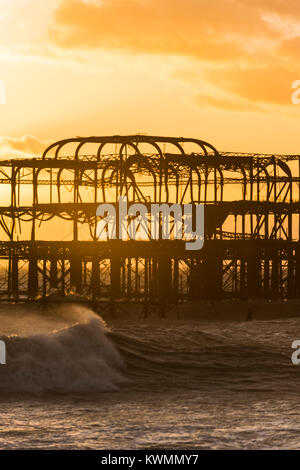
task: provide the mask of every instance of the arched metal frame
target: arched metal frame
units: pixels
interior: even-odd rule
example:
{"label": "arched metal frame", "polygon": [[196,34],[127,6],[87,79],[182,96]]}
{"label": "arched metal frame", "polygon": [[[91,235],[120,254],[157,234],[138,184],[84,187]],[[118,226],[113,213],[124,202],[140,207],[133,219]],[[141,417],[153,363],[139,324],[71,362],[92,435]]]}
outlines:
{"label": "arched metal frame", "polygon": [[[228,285],[232,296],[258,296],[263,294],[266,298],[300,296],[300,253],[299,246],[300,178],[291,171],[290,162],[297,162],[300,169],[300,157],[296,155],[271,155],[220,153],[210,144],[199,139],[172,138],[140,135],[124,136],[112,136],[64,139],[49,146],[40,158],[32,159],[5,160],[0,163],[0,183],[10,187],[10,205],[0,207],[0,228],[2,235],[0,246],[0,259],[8,259],[8,283],[5,291],[10,299],[21,295],[16,285],[18,260],[28,259],[30,264],[28,295],[33,296],[37,286],[36,273],[43,271],[43,296],[59,265],[61,288],[65,286],[68,274],[77,288],[82,284],[76,274],[86,264],[92,263],[93,267],[91,290],[97,298],[100,290],[98,269],[107,257],[111,267],[111,287],[110,298],[120,296],[122,280],[126,276],[126,297],[132,298],[132,282],[133,258],[138,269],[135,273],[136,290],[142,262],[143,267],[144,299],[162,297],[162,286],[173,294],[179,296],[180,266],[184,265],[189,271],[186,290],[190,298],[228,295]],[[130,203],[205,204],[205,248],[198,253],[186,254],[179,242],[170,240],[169,245],[154,240],[146,245],[141,242],[123,245],[96,243],[96,207],[103,202],[117,203],[121,195],[126,195]],[[50,226],[55,217],[72,224],[72,240],[68,246],[58,236],[56,241],[41,241],[38,237],[38,226]],[[26,205],[20,203],[24,186],[30,187],[31,199]],[[80,240],[80,227],[88,227],[90,235],[90,243]],[[42,186],[49,189],[48,201],[41,203],[39,190]],[[224,199],[224,189],[229,186],[233,188],[232,200]],[[30,226],[30,238],[21,240],[24,226]],[[92,202],[84,202],[83,188],[87,188]],[[241,189],[242,199],[235,199],[234,186]],[[47,262],[52,262],[54,271],[47,274]],[[86,146],[95,148],[89,155],[84,152]],[[88,252],[79,256],[83,242]],[[70,155],[66,154],[69,144],[75,148]],[[298,221],[298,232],[295,231],[295,217]],[[223,228],[233,219],[229,230]],[[106,150],[111,146],[115,147],[114,153]],[[147,146],[150,151],[144,152],[142,148]],[[70,264],[70,268],[64,267],[65,262]],[[39,265],[44,258],[44,268]],[[112,188],[114,193],[107,197]]]}

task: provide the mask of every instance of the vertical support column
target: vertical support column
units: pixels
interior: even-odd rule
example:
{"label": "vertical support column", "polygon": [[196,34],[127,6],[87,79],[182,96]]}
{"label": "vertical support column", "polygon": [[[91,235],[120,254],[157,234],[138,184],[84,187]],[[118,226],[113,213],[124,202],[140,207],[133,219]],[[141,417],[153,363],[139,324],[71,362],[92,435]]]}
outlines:
{"label": "vertical support column", "polygon": [[131,297],[132,288],[131,284],[132,280],[131,271],[131,259],[129,256],[127,259],[127,299],[129,300]]}
{"label": "vertical support column", "polygon": [[190,274],[189,279],[190,287],[189,285],[190,297],[193,300],[197,300],[205,298],[205,290],[204,283],[205,285],[204,274],[204,266],[205,262],[201,263],[200,259],[197,257],[192,257],[190,263]]}
{"label": "vertical support column", "polygon": [[201,267],[201,276],[203,280],[203,298],[210,300],[217,300],[223,297],[223,259],[222,254],[212,247],[207,247],[203,253],[203,264]]}
{"label": "vertical support column", "polygon": [[118,297],[120,296],[120,272],[121,274],[120,265],[121,265],[120,260],[121,262],[120,257],[112,253],[110,262],[111,264],[111,299],[114,300]]}
{"label": "vertical support column", "polygon": [[[253,165],[253,161],[251,158],[250,165],[250,172],[249,176],[250,182],[250,200],[252,203],[253,199],[253,188],[254,182]],[[250,216],[250,231],[252,237],[253,235],[253,215],[251,211]]]}
{"label": "vertical support column", "polygon": [[[33,169],[33,206],[38,203],[38,188],[37,173],[36,169]],[[36,214],[35,207],[32,212],[32,220],[31,237],[31,241],[35,241],[36,235]]]}
{"label": "vertical support column", "polygon": [[50,262],[50,287],[53,288],[57,288],[58,282],[58,277],[57,262],[57,258],[52,255]]}
{"label": "vertical support column", "polygon": [[148,300],[149,290],[149,259],[147,258],[145,258],[144,263],[144,295],[145,301]]}
{"label": "vertical support column", "polygon": [[244,259],[242,258],[240,261],[240,283],[239,290],[240,298],[243,299],[245,298],[246,286],[246,264]]}
{"label": "vertical support column", "polygon": [[173,261],[173,290],[172,288],[173,294],[173,299],[175,303],[178,303],[179,295],[179,260],[176,256]]}
{"label": "vertical support column", "polygon": [[[75,206],[73,218],[73,241],[77,241],[78,239],[78,210],[76,206],[78,204],[79,186],[78,170],[77,167],[74,171],[74,196],[73,201]],[[79,145],[76,151],[75,158],[76,161],[78,161],[78,154],[80,146],[81,145]]]}
{"label": "vertical support column", "polygon": [[247,276],[248,292],[251,298],[259,298],[261,291],[261,267],[260,254],[258,248],[253,248],[251,255],[248,259],[247,264]]}
{"label": "vertical support column", "polygon": [[287,217],[288,217],[288,240],[291,241],[292,241],[293,237],[293,215],[290,211]]}
{"label": "vertical support column", "polygon": [[139,297],[140,284],[139,283],[140,279],[139,274],[139,259],[137,256],[135,259],[135,299],[137,300]]}
{"label": "vertical support column", "polygon": [[13,250],[14,249],[10,248],[8,254],[8,272],[7,293],[9,299],[12,295],[12,266]]}
{"label": "vertical support column", "polygon": [[150,263],[148,258],[145,258],[144,261],[144,311],[143,309],[144,318],[148,318],[147,317],[149,313],[149,269]]}
{"label": "vertical support column", "polygon": [[150,298],[153,300],[157,298],[158,296],[158,262],[157,258],[153,257],[151,258],[150,259],[150,269],[149,271],[150,277],[149,281],[150,285]]}
{"label": "vertical support column", "polygon": [[36,250],[35,246],[30,249],[29,256],[29,260],[28,281],[28,295],[30,299],[33,299],[37,297],[38,293],[38,262],[37,257]]}
{"label": "vertical support column", "polygon": [[300,245],[299,243],[295,250],[295,294],[298,299],[300,296]]}
{"label": "vertical support column", "polygon": [[77,241],[78,239],[78,225],[77,212],[75,216],[74,214],[73,225],[73,241]]}
{"label": "vertical support column", "polygon": [[45,258],[43,261],[43,298],[44,302],[46,300],[47,290],[47,261]]}
{"label": "vertical support column", "polygon": [[77,293],[81,293],[82,291],[82,264],[81,255],[78,249],[74,248],[73,247],[73,252],[71,253],[70,262],[70,267],[71,285],[72,289],[74,287]]}
{"label": "vertical support column", "polygon": [[96,253],[92,261],[92,269],[91,282],[91,286],[93,302],[95,302],[97,298],[99,298],[101,293],[100,284],[100,273],[99,258],[97,253]]}
{"label": "vertical support column", "polygon": [[167,254],[158,258],[158,286],[159,298],[170,299],[172,288],[172,279],[171,260]]}
{"label": "vertical support column", "polygon": [[172,275],[171,260],[169,255],[163,254],[158,259],[158,295],[160,316],[165,317],[166,303],[172,299]]}
{"label": "vertical support column", "polygon": [[14,253],[12,259],[12,294],[14,299],[18,299],[19,292],[18,265],[18,258],[17,254]]}
{"label": "vertical support column", "polygon": [[270,299],[270,273],[269,256],[269,252],[265,247],[264,252],[264,298],[266,299]]}
{"label": "vertical support column", "polygon": [[277,249],[274,249],[272,258],[271,279],[271,298],[274,300],[279,298],[279,258],[278,254]]}
{"label": "vertical support column", "polygon": [[66,270],[65,269],[65,254],[64,250],[63,250],[61,262],[61,284],[62,294],[64,297],[65,293],[65,286],[66,288],[65,281],[65,274]]}
{"label": "vertical support column", "polygon": [[122,297],[125,297],[126,293],[126,260],[123,258],[122,257],[120,268],[121,272],[120,277],[121,275],[121,281],[120,292]]}
{"label": "vertical support column", "polygon": [[295,290],[295,263],[294,252],[292,248],[289,248],[287,252],[288,266],[287,290],[287,297],[290,299],[294,298],[296,293]]}
{"label": "vertical support column", "polygon": [[144,281],[144,295],[145,305],[148,305],[149,295],[149,267],[150,265],[149,258],[145,258],[145,262]]}
{"label": "vertical support column", "polygon": [[83,273],[83,277],[82,282],[84,287],[86,287],[87,283],[87,261],[85,260],[83,260],[82,265]]}

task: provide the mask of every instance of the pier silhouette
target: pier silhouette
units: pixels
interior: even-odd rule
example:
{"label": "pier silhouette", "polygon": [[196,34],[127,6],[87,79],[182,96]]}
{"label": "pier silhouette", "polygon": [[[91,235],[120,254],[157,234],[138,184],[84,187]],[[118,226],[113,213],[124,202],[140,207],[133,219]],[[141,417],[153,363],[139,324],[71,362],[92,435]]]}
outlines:
{"label": "pier silhouette", "polygon": [[[0,161],[0,183],[9,195],[9,200],[2,202],[0,209],[0,301],[47,300],[52,292],[75,292],[97,302],[105,302],[109,305],[119,302],[142,302],[147,306],[172,304],[193,300],[248,299],[284,299],[300,297],[300,268],[299,221],[300,199],[300,155],[274,155],[219,152],[211,145],[198,139],[173,138],[133,135],[65,139],[51,145],[40,158],[9,159]],[[126,196],[129,203],[205,204],[205,240],[203,250],[186,252],[184,240],[98,240],[96,233],[96,210],[100,203],[117,203],[120,196]],[[62,235],[67,225],[67,236]]]}

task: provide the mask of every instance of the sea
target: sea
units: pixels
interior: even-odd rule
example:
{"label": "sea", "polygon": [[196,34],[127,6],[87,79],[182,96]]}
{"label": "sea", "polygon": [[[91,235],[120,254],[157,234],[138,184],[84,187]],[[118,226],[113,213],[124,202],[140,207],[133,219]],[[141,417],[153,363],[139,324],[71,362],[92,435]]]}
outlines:
{"label": "sea", "polygon": [[161,318],[138,319],[129,322],[105,321],[85,305],[53,305],[45,310],[33,305],[2,305],[0,309],[0,339],[6,344],[6,364],[0,365],[0,449],[123,449],[171,449],[298,449],[300,445],[300,367],[292,363],[292,342],[300,338],[300,317],[296,317],[244,321],[215,321]]}

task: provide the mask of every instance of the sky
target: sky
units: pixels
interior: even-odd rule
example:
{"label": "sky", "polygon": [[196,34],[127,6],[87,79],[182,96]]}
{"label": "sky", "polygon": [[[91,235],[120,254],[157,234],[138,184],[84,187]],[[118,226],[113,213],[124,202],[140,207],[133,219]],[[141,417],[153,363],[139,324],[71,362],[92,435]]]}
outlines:
{"label": "sky", "polygon": [[30,155],[39,155],[48,144],[54,141],[75,136],[106,135],[143,133],[158,135],[192,137],[208,141],[221,151],[276,153],[300,153],[300,106],[292,103],[292,83],[300,78],[300,0],[0,0],[0,80],[6,89],[6,104],[0,104],[0,158]]}

